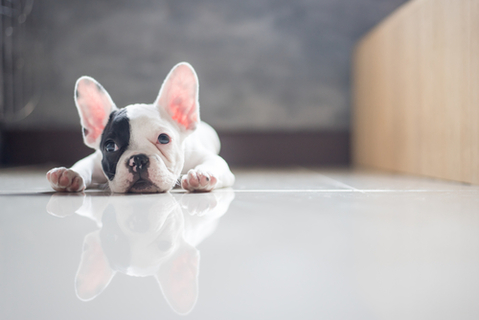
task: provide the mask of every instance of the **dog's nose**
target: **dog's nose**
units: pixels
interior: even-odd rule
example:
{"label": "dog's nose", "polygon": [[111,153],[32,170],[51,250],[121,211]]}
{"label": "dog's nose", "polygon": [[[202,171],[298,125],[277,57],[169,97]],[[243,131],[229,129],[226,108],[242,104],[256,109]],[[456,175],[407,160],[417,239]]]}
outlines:
{"label": "dog's nose", "polygon": [[137,154],[139,155],[132,156],[129,161],[129,166],[135,169],[135,167],[138,171],[143,170],[145,169],[149,162],[149,158],[146,155],[142,154]]}

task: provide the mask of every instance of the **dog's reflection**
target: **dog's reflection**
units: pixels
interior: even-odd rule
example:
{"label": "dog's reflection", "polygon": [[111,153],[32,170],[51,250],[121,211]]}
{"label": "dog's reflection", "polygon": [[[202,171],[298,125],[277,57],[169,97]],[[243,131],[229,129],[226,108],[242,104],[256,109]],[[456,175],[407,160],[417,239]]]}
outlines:
{"label": "dog's reflection", "polygon": [[86,301],[94,299],[107,287],[117,272],[138,277],[152,276],[156,278],[167,301],[176,312],[183,314],[190,312],[194,306],[198,295],[199,252],[195,247],[215,230],[218,220],[227,210],[234,197],[234,192],[229,189],[214,193],[177,195],[165,194],[133,196],[93,196],[86,194],[81,196],[54,194],[48,203],[47,210],[50,214],[61,217],[75,213],[90,218],[96,222],[99,229],[85,236],[80,264],[76,276],[75,287],[77,295],[80,299]]}

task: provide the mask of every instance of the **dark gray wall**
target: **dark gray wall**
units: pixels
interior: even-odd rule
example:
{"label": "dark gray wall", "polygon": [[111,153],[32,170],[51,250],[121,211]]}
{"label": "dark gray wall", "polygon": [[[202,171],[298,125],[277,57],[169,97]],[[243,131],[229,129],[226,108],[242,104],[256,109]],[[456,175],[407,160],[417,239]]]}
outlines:
{"label": "dark gray wall", "polygon": [[44,0],[35,2],[36,27],[34,31],[42,53],[37,59],[41,69],[42,97],[35,111],[21,122],[8,124],[12,127],[53,127],[66,128],[78,126],[79,120],[73,102],[73,88],[76,78],[85,74],[94,77],[103,84],[119,107],[136,102],[150,103],[154,100],[165,76],[173,65],[181,61],[188,61],[196,68],[200,81],[201,117],[221,131],[277,130],[349,130],[350,58],[354,44],[363,34],[406,0],[300,0],[296,1],[276,0],[173,0],[161,1],[145,0],[133,1],[75,0],[68,1]]}

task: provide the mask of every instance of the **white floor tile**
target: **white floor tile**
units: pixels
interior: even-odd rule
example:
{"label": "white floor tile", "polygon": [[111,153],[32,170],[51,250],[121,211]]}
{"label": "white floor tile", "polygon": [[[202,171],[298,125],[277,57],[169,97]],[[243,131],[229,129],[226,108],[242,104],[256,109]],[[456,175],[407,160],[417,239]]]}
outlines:
{"label": "white floor tile", "polygon": [[0,319],[172,319],[177,318],[208,319],[479,319],[479,219],[479,187],[429,179],[362,171],[303,169],[292,170],[235,170],[237,182],[234,188],[203,194],[188,194],[179,190],[166,194],[140,195],[111,195],[107,192],[91,190],[83,194],[52,193],[42,171],[0,171]]}

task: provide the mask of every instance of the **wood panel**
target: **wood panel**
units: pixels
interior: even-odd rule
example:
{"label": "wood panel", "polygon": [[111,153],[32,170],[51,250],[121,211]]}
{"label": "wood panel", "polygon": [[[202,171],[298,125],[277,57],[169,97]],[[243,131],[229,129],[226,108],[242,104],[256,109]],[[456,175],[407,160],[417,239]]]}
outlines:
{"label": "wood panel", "polygon": [[479,184],[479,0],[416,0],[406,3],[360,40],[355,49],[353,60],[353,120],[352,155],[354,164],[471,183]]}

